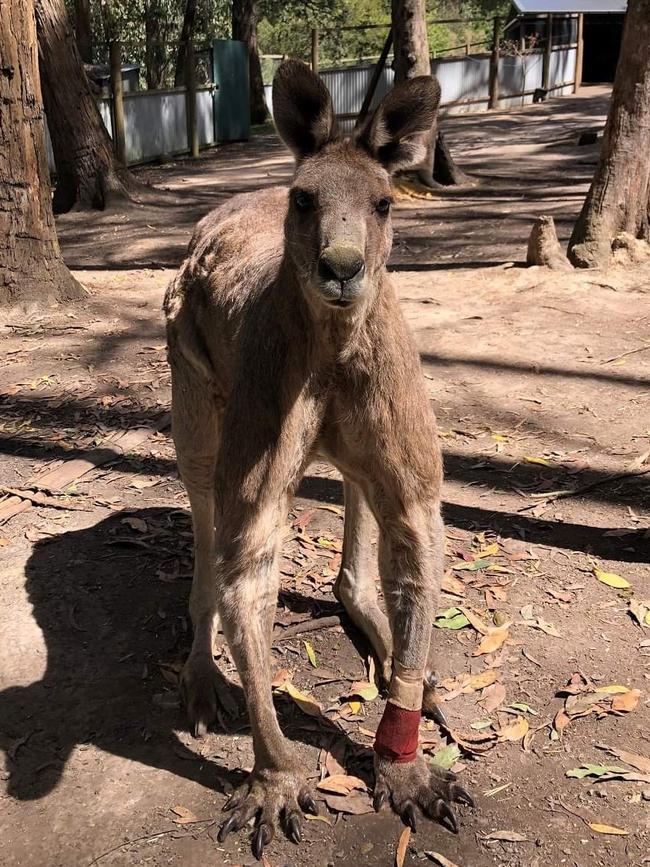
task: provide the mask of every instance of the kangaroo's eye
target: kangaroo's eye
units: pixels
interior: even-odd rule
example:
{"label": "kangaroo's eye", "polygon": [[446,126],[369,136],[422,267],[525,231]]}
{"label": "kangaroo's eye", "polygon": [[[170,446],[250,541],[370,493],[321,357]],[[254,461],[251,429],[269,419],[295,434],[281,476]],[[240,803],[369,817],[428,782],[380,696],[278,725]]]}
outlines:
{"label": "kangaroo's eye", "polygon": [[293,199],[296,206],[300,211],[306,211],[313,207],[314,202],[312,196],[304,190],[299,189],[294,191],[293,195]]}
{"label": "kangaroo's eye", "polygon": [[375,206],[375,210],[381,215],[387,215],[389,212],[391,204],[391,200],[388,198],[382,198],[377,202]]}

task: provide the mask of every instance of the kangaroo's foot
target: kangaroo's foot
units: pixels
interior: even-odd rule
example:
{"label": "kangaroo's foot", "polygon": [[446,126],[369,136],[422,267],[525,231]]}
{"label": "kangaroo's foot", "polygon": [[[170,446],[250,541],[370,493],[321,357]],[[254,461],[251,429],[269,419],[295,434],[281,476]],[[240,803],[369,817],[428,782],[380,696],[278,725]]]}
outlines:
{"label": "kangaroo's foot", "polygon": [[222,714],[229,718],[235,718],[239,713],[239,708],[236,700],[232,693],[232,687],[218,668],[211,654],[202,653],[190,655],[182,671],[180,682],[181,697],[187,713],[192,731],[195,737],[203,737],[209,728]]}
{"label": "kangaroo's foot", "polygon": [[457,781],[457,777],[452,773],[436,767],[427,762],[420,753],[414,761],[406,763],[391,762],[375,756],[375,773],[376,777],[373,802],[378,812],[385,803],[390,803],[393,809],[412,830],[416,831],[416,806],[429,818],[436,819],[455,833],[459,830],[452,806],[455,801],[474,806],[473,798]]}
{"label": "kangaroo's foot", "polygon": [[264,849],[271,841],[280,824],[288,838],[296,844],[300,842],[301,834],[300,830],[302,811],[316,815],[318,809],[306,783],[299,772],[295,770],[272,770],[263,768],[254,770],[245,783],[233,793],[223,809],[232,813],[221,826],[218,836],[219,841],[223,842],[231,831],[240,831],[252,818],[256,819],[252,840],[253,855],[261,861]]}

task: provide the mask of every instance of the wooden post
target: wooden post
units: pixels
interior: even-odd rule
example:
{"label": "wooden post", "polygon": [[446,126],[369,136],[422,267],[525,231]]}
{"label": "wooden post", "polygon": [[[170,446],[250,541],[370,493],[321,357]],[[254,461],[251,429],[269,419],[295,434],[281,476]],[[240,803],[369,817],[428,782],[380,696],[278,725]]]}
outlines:
{"label": "wooden post", "polygon": [[311,68],[314,73],[318,73],[319,67],[319,33],[318,28],[311,28]]}
{"label": "wooden post", "polygon": [[469,39],[466,41],[465,48],[465,52],[466,56],[469,56],[471,52],[471,43]]}
{"label": "wooden post", "polygon": [[117,160],[126,166],[125,128],[121,53],[121,42],[112,39],[109,44],[110,72],[113,108],[113,145]]}
{"label": "wooden post", "polygon": [[578,13],[577,38],[576,63],[574,81],[574,93],[578,91],[582,84],[584,52],[584,13]]}
{"label": "wooden post", "polygon": [[499,82],[498,77],[499,53],[501,34],[501,21],[498,16],[494,18],[493,27],[493,39],[492,50],[490,58],[489,79],[489,96],[488,109],[494,109],[498,108],[499,98]]}
{"label": "wooden post", "polygon": [[550,79],[550,71],[552,54],[553,38],[553,14],[549,13],[547,17],[547,37],[543,59],[542,82],[543,89],[547,91],[549,89]]}
{"label": "wooden post", "polygon": [[196,76],[194,46],[192,40],[189,38],[185,50],[185,68],[186,102],[187,131],[188,147],[191,157],[195,158],[199,156],[199,141],[197,121],[196,98]]}
{"label": "wooden post", "polygon": [[391,26],[389,31],[380,56],[375,67],[356,122],[355,128],[359,126],[368,113],[371,103],[393,42],[393,31]]}

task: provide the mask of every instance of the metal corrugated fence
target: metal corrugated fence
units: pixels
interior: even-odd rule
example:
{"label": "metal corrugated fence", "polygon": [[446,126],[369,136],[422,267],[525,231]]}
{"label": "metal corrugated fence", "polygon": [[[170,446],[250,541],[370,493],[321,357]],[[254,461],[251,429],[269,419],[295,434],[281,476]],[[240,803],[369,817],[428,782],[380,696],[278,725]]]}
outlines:
{"label": "metal corrugated fence", "polygon": [[[436,75],[441,85],[441,105],[446,113],[460,113],[488,108],[490,54],[478,54],[451,58],[439,58],[431,61],[432,73]],[[507,56],[499,58],[499,108],[517,107],[532,102],[534,90],[542,86],[543,50],[519,56]],[[321,70],[320,74],[331,93],[336,116],[349,120],[358,114],[373,72],[373,66]],[[571,92],[575,73],[576,47],[571,45],[553,48],[550,65],[549,88],[556,95],[566,95]],[[373,108],[392,86],[394,75],[392,69],[384,68],[373,101]],[[267,85],[264,90],[268,107],[272,113],[271,86]]]}

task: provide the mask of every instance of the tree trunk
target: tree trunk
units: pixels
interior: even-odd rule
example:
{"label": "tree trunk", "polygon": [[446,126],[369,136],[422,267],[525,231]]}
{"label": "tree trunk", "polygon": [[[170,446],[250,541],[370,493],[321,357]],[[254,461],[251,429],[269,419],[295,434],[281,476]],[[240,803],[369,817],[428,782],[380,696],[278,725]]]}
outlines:
{"label": "tree trunk", "polygon": [[[394,47],[394,68],[396,84],[413,77],[424,75],[431,75],[431,69],[426,17],[426,7],[425,0],[392,0],[392,20]],[[440,183],[444,185],[467,183],[469,179],[455,164],[438,130],[438,120],[436,116],[427,145],[427,156],[416,172],[417,180],[426,186],[434,188]],[[436,159],[442,160],[441,166],[436,166]]]}
{"label": "tree trunk", "polygon": [[650,241],[650,0],[629,0],[620,53],[608,116],[605,128],[600,159],[594,178],[569,242],[569,257],[576,267],[603,267],[609,262],[615,237],[624,232],[638,239]]}
{"label": "tree trunk", "polygon": [[67,211],[75,205],[104,209],[111,198],[128,196],[130,181],[127,171],[116,162],[112,150],[112,145],[93,96],[74,40],[63,0],[36,0],[36,15],[41,74],[45,107],[57,171],[57,185],[53,202],[55,214]]}
{"label": "tree trunk", "polygon": [[183,24],[179,44],[176,62],[175,77],[175,87],[181,87],[185,86],[185,68],[187,53],[187,44],[193,38],[196,13],[196,0],[186,0]]}
{"label": "tree trunk", "polygon": [[158,0],[149,0],[145,8],[145,76],[148,89],[162,89],[164,84],[165,60],[165,47],[162,41],[163,31],[164,13]]}
{"label": "tree trunk", "polygon": [[90,20],[90,0],[75,0],[75,32],[77,47],[84,63],[91,64],[93,59],[92,30]]}
{"label": "tree trunk", "polygon": [[249,61],[250,110],[251,123],[262,123],[266,120],[267,114],[262,74],[257,42],[257,10],[255,0],[233,0],[232,7],[232,38],[245,42],[248,48]]}
{"label": "tree trunk", "polygon": [[0,15],[0,194],[0,305],[17,304],[47,303],[84,297],[84,291],[67,269],[61,257],[54,226],[45,143],[42,102],[39,78],[33,0],[9,0],[9,14]]}

